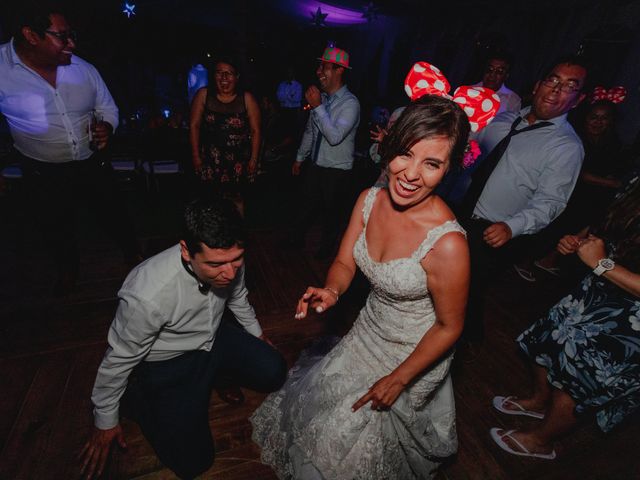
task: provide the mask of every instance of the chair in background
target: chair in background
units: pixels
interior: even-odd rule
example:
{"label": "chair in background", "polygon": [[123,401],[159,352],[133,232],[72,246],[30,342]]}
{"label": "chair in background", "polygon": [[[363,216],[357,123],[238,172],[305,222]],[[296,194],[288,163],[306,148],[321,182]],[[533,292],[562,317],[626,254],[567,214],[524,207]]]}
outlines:
{"label": "chair in background", "polygon": [[183,173],[182,168],[179,162],[172,160],[149,160],[144,161],[142,164],[142,170],[144,170],[147,189],[147,191],[151,191],[151,186],[153,185],[157,193],[160,189],[160,185],[159,176],[170,175],[179,175]]}
{"label": "chair in background", "polygon": [[188,135],[188,130],[177,127],[172,127],[168,124],[164,124],[147,131],[143,140],[144,150],[143,160],[141,166],[144,173],[148,192],[153,187],[157,193],[160,189],[160,177],[177,177],[183,175],[183,170],[181,159],[187,158],[189,150]]}
{"label": "chair in background", "polygon": [[16,164],[10,164],[3,168],[1,172],[2,177],[8,180],[18,180],[22,179],[23,175],[22,169],[21,169],[20,165]]}

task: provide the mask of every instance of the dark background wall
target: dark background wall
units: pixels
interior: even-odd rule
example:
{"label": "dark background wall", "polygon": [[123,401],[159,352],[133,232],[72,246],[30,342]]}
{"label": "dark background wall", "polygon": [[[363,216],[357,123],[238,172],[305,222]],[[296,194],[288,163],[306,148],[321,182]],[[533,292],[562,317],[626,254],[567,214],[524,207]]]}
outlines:
{"label": "dark background wall", "polygon": [[[129,19],[122,13],[122,2],[110,0],[100,2],[69,0],[64,3],[70,20],[80,36],[77,53],[99,67],[124,115],[143,107],[151,109],[166,107],[186,109],[186,75],[191,65],[198,60],[205,61],[221,53],[233,52],[241,60],[244,85],[257,93],[272,91],[282,78],[286,64],[292,64],[304,84],[312,82],[317,58],[329,39],[350,52],[353,68],[348,82],[365,105],[382,104],[392,108],[406,102],[402,89],[402,81],[410,65],[416,60],[426,60],[442,68],[453,86],[479,81],[483,54],[492,46],[505,46],[514,52],[516,60],[508,85],[521,94],[529,93],[535,81],[554,58],[561,54],[581,52],[592,62],[592,84],[623,84],[629,91],[628,99],[620,108],[620,134],[629,143],[640,129],[640,68],[637,60],[640,53],[640,0],[601,0],[489,0],[434,2],[423,0],[386,0],[373,3],[355,0],[346,0],[321,3],[314,0],[263,0],[207,1],[149,0],[136,2],[136,15]],[[10,39],[10,20],[18,2],[5,0],[0,7],[0,42]],[[312,15],[318,6],[328,13],[324,27],[313,26]],[[339,10],[356,12],[349,17],[355,24],[337,24]],[[359,14],[369,5],[375,7],[377,15],[369,22]]]}

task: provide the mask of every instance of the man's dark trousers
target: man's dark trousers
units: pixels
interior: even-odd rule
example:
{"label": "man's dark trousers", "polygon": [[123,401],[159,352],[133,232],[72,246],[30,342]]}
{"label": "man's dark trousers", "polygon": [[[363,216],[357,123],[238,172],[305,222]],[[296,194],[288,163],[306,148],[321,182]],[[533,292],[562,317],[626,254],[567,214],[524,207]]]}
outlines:
{"label": "man's dark trousers", "polygon": [[271,392],[280,388],[286,379],[287,367],[285,360],[279,352],[262,340],[233,325],[223,321],[218,329],[212,349],[208,352],[203,350],[191,351],[169,360],[156,362],[142,362],[136,369],[126,393],[126,403],[131,404],[132,416],[139,424],[145,436],[153,447],[161,461],[181,478],[190,479],[204,472],[214,463],[214,445],[209,423],[209,408],[211,393],[218,378],[233,378],[237,385],[261,392]]}
{"label": "man's dark trousers", "polygon": [[78,253],[76,225],[77,209],[86,206],[122,250],[127,260],[133,260],[139,255],[140,250],[126,206],[117,187],[112,169],[108,160],[102,152],[97,152],[87,160],[58,163],[41,162],[22,155],[17,155],[24,173],[27,201],[32,216],[42,228],[45,242],[50,249],[58,267],[60,274],[75,274],[78,263]]}

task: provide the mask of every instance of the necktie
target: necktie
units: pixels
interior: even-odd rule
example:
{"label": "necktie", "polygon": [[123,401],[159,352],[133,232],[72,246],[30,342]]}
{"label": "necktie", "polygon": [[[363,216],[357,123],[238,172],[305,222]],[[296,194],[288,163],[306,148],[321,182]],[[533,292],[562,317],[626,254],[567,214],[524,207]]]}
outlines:
{"label": "necktie", "polygon": [[462,215],[467,218],[471,217],[478,201],[482,193],[489,178],[503,156],[510,142],[512,137],[521,133],[553,125],[552,122],[542,122],[531,125],[516,131],[516,127],[520,122],[522,118],[518,117],[514,121],[509,132],[494,148],[478,167],[472,176],[472,182],[464,198],[462,206]]}
{"label": "necktie", "polygon": [[[313,164],[317,164],[319,154],[320,146],[323,136],[319,128],[318,129],[315,141],[313,154],[311,158]],[[332,97],[327,98],[323,96],[326,100],[324,103],[327,114],[329,114]]]}

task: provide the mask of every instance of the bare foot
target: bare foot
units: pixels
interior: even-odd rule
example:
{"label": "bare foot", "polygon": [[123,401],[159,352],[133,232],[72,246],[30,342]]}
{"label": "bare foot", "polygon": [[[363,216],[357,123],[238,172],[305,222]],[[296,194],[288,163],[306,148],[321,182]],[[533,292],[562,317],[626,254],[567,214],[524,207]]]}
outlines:
{"label": "bare foot", "polygon": [[511,402],[516,403],[526,410],[527,410],[544,414],[546,410],[546,404],[540,400],[535,398],[521,398],[513,396],[510,400],[504,402],[503,407],[507,410],[517,412],[521,410]]}
{"label": "bare foot", "polygon": [[[532,432],[527,432],[515,431],[508,436],[503,437],[504,442],[508,444],[513,450],[522,451],[522,446],[524,446],[529,453],[546,454],[553,452],[553,445],[540,442],[540,439]],[[516,441],[520,443],[522,445],[518,445]],[[500,432],[502,435],[503,431]]]}

